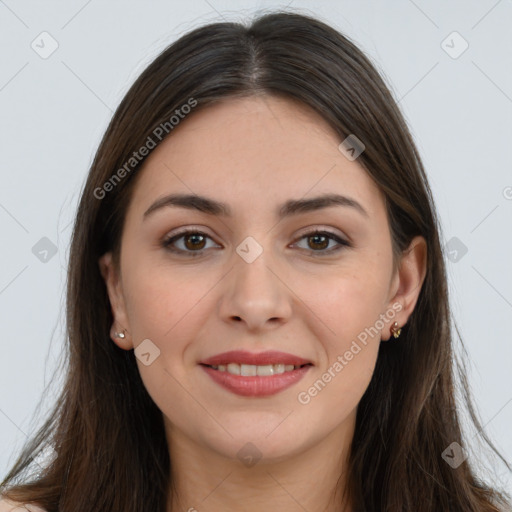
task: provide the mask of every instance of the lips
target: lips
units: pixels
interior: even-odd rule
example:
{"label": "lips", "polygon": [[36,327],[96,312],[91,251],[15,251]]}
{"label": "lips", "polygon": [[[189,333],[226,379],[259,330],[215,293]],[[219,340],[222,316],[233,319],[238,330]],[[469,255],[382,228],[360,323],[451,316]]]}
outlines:
{"label": "lips", "polygon": [[[290,354],[276,351],[269,351],[256,354],[245,351],[230,351],[205,359],[199,363],[201,367],[212,380],[225,389],[235,394],[250,397],[263,397],[276,394],[294,385],[303,378],[313,365],[309,360]],[[241,374],[234,372],[237,368]],[[262,370],[265,375],[260,375]]]}
{"label": "lips", "polygon": [[225,365],[232,363],[261,366],[264,365],[273,365],[278,364],[298,366],[302,366],[308,364],[313,364],[308,360],[291,354],[278,351],[268,351],[260,353],[253,353],[246,351],[229,351],[208,358],[201,361],[200,364],[211,366]]}

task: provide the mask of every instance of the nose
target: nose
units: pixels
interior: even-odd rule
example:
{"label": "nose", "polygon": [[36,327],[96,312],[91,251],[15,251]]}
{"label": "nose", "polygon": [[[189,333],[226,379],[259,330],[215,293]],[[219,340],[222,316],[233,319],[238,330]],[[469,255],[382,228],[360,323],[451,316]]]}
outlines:
{"label": "nose", "polygon": [[259,257],[250,263],[245,261],[236,254],[235,265],[223,281],[223,288],[220,301],[220,314],[223,321],[235,324],[245,324],[245,331],[261,331],[275,328],[287,322],[292,314],[292,301],[293,293],[286,282],[286,277],[275,262],[268,258],[265,250]]}

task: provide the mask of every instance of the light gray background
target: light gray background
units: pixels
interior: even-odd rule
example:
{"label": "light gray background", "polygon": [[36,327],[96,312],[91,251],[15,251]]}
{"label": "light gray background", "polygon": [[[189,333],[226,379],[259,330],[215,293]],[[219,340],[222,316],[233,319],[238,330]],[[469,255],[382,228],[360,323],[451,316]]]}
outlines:
{"label": "light gray background", "polygon": [[[223,19],[241,21],[257,10],[285,7],[288,3],[215,0],[161,1],[48,1],[44,2],[0,0],[0,158],[0,224],[1,228],[0,303],[1,333],[0,382],[0,477],[4,475],[26,437],[39,424],[59,385],[47,393],[39,417],[33,418],[43,388],[54,373],[63,341],[65,272],[72,221],[80,191],[97,146],[115,107],[138,74],[165,46],[184,33],[204,23]],[[289,10],[317,15],[355,40],[369,55],[387,79],[409,123],[429,175],[443,227],[443,244],[456,237],[468,252],[448,264],[452,308],[468,352],[470,382],[482,420],[488,433],[508,460],[512,461],[512,341],[510,330],[512,315],[512,30],[512,0],[459,1],[296,1],[288,2]],[[31,249],[45,236],[57,247],[57,253],[44,262]],[[58,49],[45,60],[30,47],[32,43],[50,48],[50,39],[41,40],[43,30],[58,42]],[[492,480],[512,491],[512,476],[496,465]],[[453,58],[464,46],[451,32],[457,31],[470,46],[459,57]],[[477,438],[472,431],[469,449],[476,450]]]}

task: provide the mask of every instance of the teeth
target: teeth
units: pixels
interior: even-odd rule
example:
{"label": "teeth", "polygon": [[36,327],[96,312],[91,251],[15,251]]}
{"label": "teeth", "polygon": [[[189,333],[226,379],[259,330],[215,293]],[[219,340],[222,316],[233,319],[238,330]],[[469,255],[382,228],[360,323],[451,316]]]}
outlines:
{"label": "teeth", "polygon": [[295,369],[300,368],[300,364],[296,366],[292,365],[277,364],[271,365],[250,365],[244,364],[230,363],[226,365],[212,365],[213,368],[219,371],[227,372],[234,375],[249,376],[270,376],[287,372],[292,371]]}
{"label": "teeth", "polygon": [[227,366],[227,372],[232,374],[239,375],[241,374],[240,369],[240,365],[239,365],[235,363],[229,363]]}
{"label": "teeth", "polygon": [[257,374],[257,367],[253,365],[241,364],[239,370],[239,374],[242,376],[256,376]]}
{"label": "teeth", "polygon": [[288,368],[287,372],[288,371],[293,370],[293,365],[286,365],[286,366],[283,364],[275,364],[277,365],[272,365],[274,370],[274,374],[279,374],[284,373],[284,371]]}
{"label": "teeth", "polygon": [[274,365],[263,365],[261,366],[256,366],[256,371],[258,376],[269,376],[274,374]]}

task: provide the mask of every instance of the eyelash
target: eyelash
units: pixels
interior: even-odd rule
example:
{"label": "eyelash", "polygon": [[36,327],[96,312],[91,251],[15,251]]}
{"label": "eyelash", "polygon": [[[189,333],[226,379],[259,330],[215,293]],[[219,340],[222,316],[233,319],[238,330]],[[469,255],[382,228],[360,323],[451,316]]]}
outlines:
{"label": "eyelash", "polygon": [[[303,239],[318,235],[326,236],[329,240],[333,240],[339,244],[338,247],[322,250],[313,250],[303,249],[310,253],[320,257],[336,253],[346,247],[351,247],[350,243],[331,232],[323,230],[314,230],[299,237],[299,241]],[[187,230],[164,239],[161,244],[163,248],[173,253],[195,257],[202,255],[205,249],[194,251],[172,248],[172,244],[179,239],[191,234],[204,236],[211,239],[209,235],[198,230]]]}

